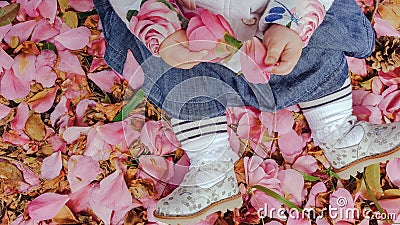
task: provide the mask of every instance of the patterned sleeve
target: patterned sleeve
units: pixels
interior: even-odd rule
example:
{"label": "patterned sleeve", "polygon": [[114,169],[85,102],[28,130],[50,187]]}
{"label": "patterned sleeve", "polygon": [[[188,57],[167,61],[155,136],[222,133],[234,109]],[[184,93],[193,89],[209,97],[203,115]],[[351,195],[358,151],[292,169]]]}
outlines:
{"label": "patterned sleeve", "polygon": [[145,44],[145,45],[153,55],[158,56],[159,48],[164,39],[176,31],[182,29],[187,23],[187,21],[178,7],[173,0],[145,0],[147,1],[142,1],[139,8],[127,11],[125,15],[126,19],[129,23],[128,28],[139,40]]}
{"label": "patterned sleeve", "polygon": [[282,25],[292,29],[297,33],[298,33],[302,40],[304,47],[308,44],[310,38],[315,30],[322,22],[327,11],[330,7],[334,0],[270,0],[267,6],[265,11],[260,20],[259,26],[261,30],[265,30],[269,24],[273,23]]}

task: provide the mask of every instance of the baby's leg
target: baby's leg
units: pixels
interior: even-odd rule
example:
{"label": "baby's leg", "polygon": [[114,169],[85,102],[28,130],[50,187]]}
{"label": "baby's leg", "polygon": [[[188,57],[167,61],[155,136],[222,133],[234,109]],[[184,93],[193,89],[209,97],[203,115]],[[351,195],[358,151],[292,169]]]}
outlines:
{"label": "baby's leg", "polygon": [[[400,156],[400,123],[395,123],[375,125],[364,122],[357,122],[355,116],[352,116],[352,89],[346,68],[335,72],[341,78],[347,78],[342,86],[331,93],[327,94],[322,94],[303,99],[304,101],[299,105],[302,109],[311,129],[314,142],[322,148],[328,160],[336,172],[343,178],[347,178],[362,171],[365,166],[375,163],[384,162],[387,160]],[[336,14],[340,15],[338,19],[348,20],[348,23],[342,25],[333,30],[330,27],[322,25],[318,28],[314,39],[310,43],[311,47],[323,50],[338,50],[349,56],[359,57],[360,58],[368,56],[372,50],[375,36],[370,23],[363,15],[357,5],[351,0],[336,0],[333,6],[337,8]],[[336,32],[344,32],[348,38],[342,40],[333,34]],[[327,22],[334,22],[332,15],[327,13]],[[324,90],[330,90],[329,87]]]}

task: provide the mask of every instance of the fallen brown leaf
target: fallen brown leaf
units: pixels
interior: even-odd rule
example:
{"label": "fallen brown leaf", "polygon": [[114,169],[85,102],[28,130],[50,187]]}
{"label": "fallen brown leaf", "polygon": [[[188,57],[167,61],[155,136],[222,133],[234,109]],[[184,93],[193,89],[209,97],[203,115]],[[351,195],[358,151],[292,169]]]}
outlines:
{"label": "fallen brown leaf", "polygon": [[80,221],[78,221],[70,209],[65,205],[64,205],[60,211],[58,213],[52,220],[54,223],[59,224],[80,224]]}
{"label": "fallen brown leaf", "polygon": [[77,28],[78,26],[78,18],[77,13],[72,11],[67,11],[69,12],[65,12],[62,17],[63,17],[64,20],[67,25],[71,28]]}
{"label": "fallen brown leaf", "polygon": [[45,125],[41,118],[39,114],[32,114],[28,119],[25,125],[25,130],[28,136],[34,140],[38,141],[42,141],[45,137],[46,134]]}
{"label": "fallen brown leaf", "polygon": [[383,20],[384,20],[391,24],[395,29],[399,29],[400,27],[400,6],[398,3],[394,3],[387,2],[379,4],[378,11]]}

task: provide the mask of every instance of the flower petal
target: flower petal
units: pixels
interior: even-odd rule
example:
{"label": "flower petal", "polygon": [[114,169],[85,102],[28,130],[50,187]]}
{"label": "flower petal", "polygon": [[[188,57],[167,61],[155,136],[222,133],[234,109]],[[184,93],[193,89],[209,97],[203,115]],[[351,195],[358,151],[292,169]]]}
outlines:
{"label": "flower petal", "polygon": [[82,48],[86,46],[89,42],[89,38],[91,34],[90,30],[86,27],[83,26],[76,28],[67,31],[56,36],[53,38],[65,47],[71,50],[77,50]]}
{"label": "flower petal", "polygon": [[10,124],[12,129],[17,130],[22,130],[25,126],[27,120],[29,116],[29,108],[27,103],[23,101],[18,105],[17,112],[13,120]]}
{"label": "flower petal", "polygon": [[43,163],[41,167],[41,174],[43,178],[48,179],[53,179],[57,177],[60,173],[62,167],[62,163],[61,152],[54,152],[54,153],[43,160]]}
{"label": "flower petal", "polygon": [[130,86],[134,89],[138,89],[143,85],[144,79],[144,73],[141,67],[134,57],[132,52],[128,49],[127,56],[123,71],[123,76],[128,82]]}
{"label": "flower petal", "polygon": [[67,177],[70,184],[71,189],[72,193],[73,193],[90,184],[97,176],[102,171],[98,162],[87,156],[77,155],[72,155],[68,162],[68,172]]}
{"label": "flower petal", "polygon": [[30,82],[26,80],[21,80],[16,77],[12,69],[11,70],[7,70],[3,76],[0,83],[0,92],[6,99],[13,100],[20,98],[22,98],[28,95],[30,91]]}
{"label": "flower petal", "polygon": [[69,199],[70,198],[66,195],[62,195],[54,193],[44,193],[33,200],[29,203],[27,208],[29,213],[29,215],[32,219],[41,221],[42,220],[46,220],[51,219],[57,215],[57,214]]}

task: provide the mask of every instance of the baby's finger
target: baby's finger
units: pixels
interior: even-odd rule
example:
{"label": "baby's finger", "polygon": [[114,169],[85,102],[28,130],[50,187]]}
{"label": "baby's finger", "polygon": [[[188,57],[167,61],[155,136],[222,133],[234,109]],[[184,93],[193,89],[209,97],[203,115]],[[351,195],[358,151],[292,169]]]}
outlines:
{"label": "baby's finger", "polygon": [[280,62],[279,65],[276,66],[271,69],[271,73],[273,74],[280,75],[286,75],[290,73],[293,69],[294,67],[291,62]]}
{"label": "baby's finger", "polygon": [[285,46],[286,45],[282,43],[274,40],[270,40],[265,43],[266,45],[267,54],[264,61],[266,65],[272,65],[277,63],[280,61],[281,55],[284,50]]}
{"label": "baby's finger", "polygon": [[290,49],[285,49],[284,53],[281,56],[280,60],[280,64],[272,69],[272,73],[274,74],[281,75],[286,75],[290,73],[293,70],[297,63],[300,57],[301,53],[301,47],[300,49],[294,48],[288,48]]}

